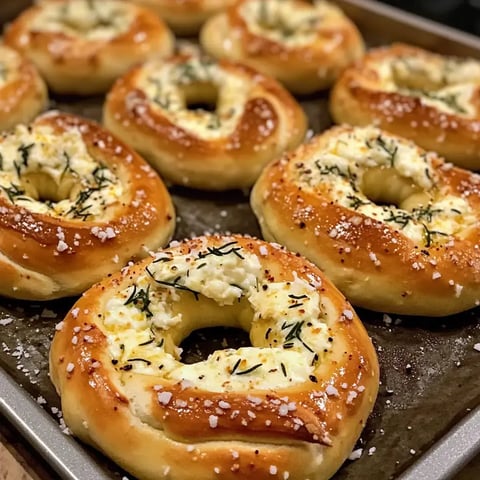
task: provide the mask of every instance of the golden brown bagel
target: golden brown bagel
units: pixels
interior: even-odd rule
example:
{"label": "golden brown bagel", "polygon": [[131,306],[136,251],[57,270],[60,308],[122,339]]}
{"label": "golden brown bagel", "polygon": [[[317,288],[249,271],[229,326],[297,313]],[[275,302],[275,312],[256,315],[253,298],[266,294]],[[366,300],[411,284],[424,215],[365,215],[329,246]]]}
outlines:
{"label": "golden brown bagel", "polygon": [[480,302],[480,253],[478,249],[480,217],[480,176],[446,163],[434,153],[427,153],[412,142],[371,127],[362,128],[336,127],[317,137],[288,156],[267,166],[252,191],[251,202],[265,238],[286,245],[289,249],[302,253],[322,269],[353,304],[374,310],[412,315],[443,316],[472,308]]}
{"label": "golden brown bagel", "polygon": [[[306,116],[297,102],[278,82],[241,65],[224,60],[217,62],[202,56],[183,54],[161,61],[153,60],[135,68],[117,81],[108,95],[104,108],[104,125],[138,151],[170,182],[191,187],[210,190],[223,190],[251,186],[265,164],[286,150],[296,147],[304,138],[307,126]],[[200,109],[190,109],[189,104],[209,104],[213,111],[204,106]]]}
{"label": "golden brown bagel", "polygon": [[47,89],[42,79],[33,64],[29,61],[23,58],[14,50],[1,44],[0,47],[0,130],[7,130],[20,123],[24,123],[29,122],[45,108],[48,100]]}
{"label": "golden brown bagel", "polygon": [[148,10],[141,7],[116,0],[44,0],[21,13],[9,26],[5,31],[4,40],[6,44],[21,52],[35,64],[51,89],[56,93],[87,95],[106,92],[116,78],[124,73],[133,65],[153,56],[165,56],[172,52],[174,43],[172,34],[163,22]]}
{"label": "golden brown bagel", "polygon": [[480,170],[480,64],[479,60],[446,57],[404,44],[396,44],[392,46],[372,50],[356,65],[347,69],[335,85],[331,95],[330,106],[331,114],[336,122],[362,126],[373,124],[388,131],[412,140],[425,149],[435,151],[448,160],[462,167],[476,170]]}
{"label": "golden brown bagel", "polygon": [[241,0],[223,12],[209,19],[201,30],[200,39],[203,48],[212,56],[242,62],[281,81],[289,90],[295,93],[305,94],[329,87],[344,68],[360,57],[364,51],[363,41],[356,27],[338,8],[326,2],[311,3],[304,0]]}
{"label": "golden brown bagel", "polygon": [[[347,301],[312,263],[275,245],[242,236],[215,236],[198,238],[178,243],[94,286],[84,294],[57,328],[50,354],[50,375],[60,395],[65,422],[76,436],[98,448],[139,479],[199,480],[220,478],[224,480],[249,479],[323,480],[331,477],[349,454],[372,408],[378,390],[378,367],[375,351],[363,326]],[[222,325],[242,328],[250,333],[252,347],[214,351],[206,360],[193,364],[182,364],[179,343],[195,329]]]}
{"label": "golden brown bagel", "polygon": [[175,33],[181,35],[192,35],[197,34],[203,24],[207,19],[235,2],[235,0],[128,0],[147,7],[153,11],[168,24]]}
{"label": "golden brown bagel", "polygon": [[20,125],[0,138],[0,266],[2,274],[0,281],[0,294],[21,299],[44,300],[78,294],[109,273],[117,270],[133,257],[143,258],[148,250],[162,246],[170,239],[174,226],[174,212],[168,192],[154,171],[135,153],[95,123],[70,115],[51,112],[36,119],[30,127]]}

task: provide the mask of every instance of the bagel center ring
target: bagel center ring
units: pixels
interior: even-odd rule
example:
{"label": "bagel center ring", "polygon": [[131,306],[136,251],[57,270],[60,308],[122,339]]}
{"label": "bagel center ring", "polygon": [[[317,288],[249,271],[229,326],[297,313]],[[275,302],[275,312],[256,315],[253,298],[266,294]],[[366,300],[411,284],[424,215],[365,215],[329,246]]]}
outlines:
{"label": "bagel center ring", "polygon": [[[104,321],[111,356],[119,369],[157,376],[168,382],[192,382],[211,391],[244,391],[246,387],[258,389],[283,388],[306,382],[311,384],[314,371],[332,346],[329,329],[322,315],[334,315],[334,308],[325,297],[320,298],[316,286],[296,276],[290,281],[272,281],[273,271],[266,275],[257,256],[243,250],[233,241],[201,251],[195,256],[188,254],[174,256],[170,253],[162,253],[137,279],[135,283],[107,300]],[[191,364],[181,363],[179,344],[194,330],[216,326],[238,327],[249,333],[252,347],[218,350],[202,361]]]}
{"label": "bagel center ring", "polygon": [[90,40],[103,40],[107,41],[118,35],[127,32],[131,23],[129,16],[130,13],[127,7],[123,7],[120,2],[106,2],[102,3],[102,9],[97,8],[96,3],[88,0],[77,0],[73,2],[61,2],[57,5],[47,9],[39,10],[39,14],[35,18],[30,30],[37,31],[63,32],[76,37],[81,37]]}
{"label": "bagel center ring", "polygon": [[86,147],[80,132],[74,129],[55,134],[50,127],[38,126],[31,128],[19,125],[12,134],[4,138],[0,145],[2,163],[0,171],[0,188],[10,202],[31,212],[75,220],[97,219],[105,216],[105,208],[118,202],[123,194],[123,188],[117,175],[103,164],[93,159]]}
{"label": "bagel center ring", "polygon": [[153,63],[142,74],[139,83],[154,107],[161,109],[163,114],[173,123],[187,130],[201,133],[204,138],[214,139],[230,135],[235,129],[242,116],[248,97],[251,85],[227,70],[206,58],[195,58],[182,63],[162,64]]}
{"label": "bagel center ring", "polygon": [[396,91],[400,93],[419,98],[423,104],[431,106],[447,113],[454,113],[461,116],[472,117],[476,116],[475,97],[475,92],[480,82],[480,64],[472,60],[463,60],[452,58],[433,57],[428,59],[420,56],[404,55],[387,61],[383,60],[379,62],[375,68],[380,81],[383,85],[382,89],[388,91]]}
{"label": "bagel center ring", "polygon": [[[476,222],[474,213],[466,198],[452,194],[437,185],[435,172],[421,156],[416,146],[409,142],[397,142],[387,135],[383,136],[379,130],[370,127],[357,129],[353,132],[342,133],[329,141],[323,150],[321,157],[296,164],[301,184],[307,183],[311,189],[326,192],[326,197],[335,199],[335,203],[369,217],[368,221],[380,221],[399,229],[414,242],[428,247],[437,242],[448,242],[451,236],[463,237],[467,235]],[[335,238],[341,228],[341,223],[330,231],[330,235]],[[358,216],[360,223],[362,218]]]}
{"label": "bagel center ring", "polygon": [[280,42],[298,46],[308,44],[314,41],[317,35],[318,27],[319,23],[324,19],[320,9],[309,5],[299,5],[304,8],[293,8],[289,2],[279,2],[267,0],[258,0],[256,1],[246,2],[242,7],[241,14],[245,20],[250,31],[255,34],[269,39],[276,42]]}

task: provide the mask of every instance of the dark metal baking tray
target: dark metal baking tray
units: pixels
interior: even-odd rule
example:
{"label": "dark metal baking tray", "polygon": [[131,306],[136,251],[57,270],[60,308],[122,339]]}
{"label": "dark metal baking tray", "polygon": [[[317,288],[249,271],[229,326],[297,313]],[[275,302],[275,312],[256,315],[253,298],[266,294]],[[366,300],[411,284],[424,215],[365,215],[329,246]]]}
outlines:
{"label": "dark metal baking tray", "polygon": [[[480,308],[459,315],[437,319],[389,316],[364,310],[357,310],[376,346],[381,366],[381,387],[374,411],[357,445],[363,451],[359,460],[346,462],[335,476],[335,480],[384,480],[395,478],[406,480],[441,480],[450,478],[480,450],[480,353],[473,348],[480,340]],[[60,478],[88,480],[107,478],[121,478],[126,474],[100,454],[65,434],[61,416],[59,400],[48,378],[48,350],[55,326],[76,299],[42,303],[19,302],[0,298],[0,414],[23,435],[50,465]],[[341,6],[359,26],[369,45],[405,41],[443,53],[480,57],[480,40],[476,38],[377,3],[365,0],[338,0]],[[175,235],[178,239],[208,232],[240,232],[261,235],[248,203],[248,192],[206,193],[172,186],[170,190],[177,210],[178,222]],[[247,340],[236,332],[217,330],[197,332],[188,339],[190,355],[185,361],[196,361],[202,347],[224,348],[225,341],[233,346]],[[62,97],[52,99],[51,107],[76,113],[99,120],[103,97],[82,99]],[[327,111],[327,93],[299,100],[309,116],[311,130],[317,133],[331,124]],[[20,1],[0,3],[0,22],[4,23],[30,2]],[[480,477],[480,471],[474,471],[472,479]]]}

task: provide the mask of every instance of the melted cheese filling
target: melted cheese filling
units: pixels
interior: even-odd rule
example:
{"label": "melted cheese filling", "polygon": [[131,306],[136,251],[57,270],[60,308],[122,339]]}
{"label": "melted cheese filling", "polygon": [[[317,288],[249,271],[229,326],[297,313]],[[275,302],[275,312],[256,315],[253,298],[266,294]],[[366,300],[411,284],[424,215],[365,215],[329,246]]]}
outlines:
{"label": "melted cheese filling", "polygon": [[0,143],[0,195],[12,203],[34,213],[46,214],[55,217],[65,217],[72,220],[90,220],[102,217],[108,207],[118,202],[123,194],[123,187],[115,174],[89,154],[80,132],[76,128],[58,134],[54,133],[49,126],[39,126],[31,128],[19,124],[14,131],[5,135]]}
{"label": "melted cheese filling", "polygon": [[329,28],[330,24],[338,21],[342,16],[341,12],[335,7],[325,2],[319,2],[313,5],[300,4],[289,0],[278,1],[274,0],[256,0],[243,3],[240,12],[250,32],[255,35],[293,47],[299,47],[309,45],[317,39],[320,28]]}
{"label": "melted cheese filling", "polygon": [[[422,154],[420,149],[408,141],[400,142],[375,128],[367,127],[340,134],[331,140],[323,151],[297,165],[297,183],[314,191],[319,189],[328,191],[328,197],[338,204],[397,229],[413,241],[428,246],[433,243],[449,241],[449,236],[461,236],[462,232],[477,222],[476,216],[466,199],[448,194],[436,189],[435,172],[426,153]],[[362,180],[367,170],[378,168],[394,169],[399,177],[407,179],[422,192],[429,192],[430,200],[427,205],[422,205],[407,211],[394,205],[378,205],[371,201],[362,190]],[[339,225],[333,235],[343,226]]]}
{"label": "melted cheese filling", "polygon": [[95,0],[76,0],[65,2],[45,2],[30,26],[31,31],[59,32],[69,36],[81,38],[93,41],[107,41],[128,31],[134,18],[132,10],[129,6],[121,2],[108,0],[103,1]]}
{"label": "melted cheese filling", "polygon": [[475,106],[472,101],[472,97],[480,85],[480,62],[473,60],[460,60],[435,56],[427,57],[404,56],[393,59],[387,62],[374,62],[373,67],[380,75],[381,89],[388,92],[397,92],[419,98],[424,105],[428,105],[446,113],[452,113],[468,117],[473,117],[477,114]]}
{"label": "melted cheese filling", "polygon": [[[230,135],[235,129],[243,114],[245,104],[248,100],[252,85],[245,77],[236,75],[207,60],[198,58],[192,58],[181,63],[151,62],[145,66],[136,87],[144,92],[154,108],[159,110],[173,123],[193,134],[203,139],[215,139]],[[189,93],[194,96],[203,97],[218,96],[212,100],[216,105],[216,109],[212,112],[200,109],[192,110],[188,109],[187,97]]]}
{"label": "melted cheese filling", "polygon": [[[324,317],[330,308],[314,286],[295,275],[292,282],[276,282],[266,276],[257,256],[244,250],[233,241],[212,249],[201,248],[186,255],[161,254],[135,282],[106,303],[103,324],[112,358],[118,361],[117,368],[153,375],[172,381],[189,381],[200,388],[218,392],[244,390],[248,388],[264,389],[285,387],[308,381],[318,362],[330,351],[332,343]],[[257,338],[261,338],[261,345],[216,351],[203,361],[189,365],[181,363],[178,345],[178,328],[188,332],[195,330],[199,324],[206,326],[230,325],[256,331]],[[187,295],[195,306],[187,311],[181,309]]]}

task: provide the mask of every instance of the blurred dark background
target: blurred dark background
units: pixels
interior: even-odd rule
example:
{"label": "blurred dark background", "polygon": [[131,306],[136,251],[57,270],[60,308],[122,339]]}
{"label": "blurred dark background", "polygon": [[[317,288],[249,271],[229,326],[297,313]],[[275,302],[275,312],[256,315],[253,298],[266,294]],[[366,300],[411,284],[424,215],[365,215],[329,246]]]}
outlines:
{"label": "blurred dark background", "polygon": [[402,0],[382,0],[383,2],[410,12],[418,14],[467,32],[480,36],[480,0]]}

